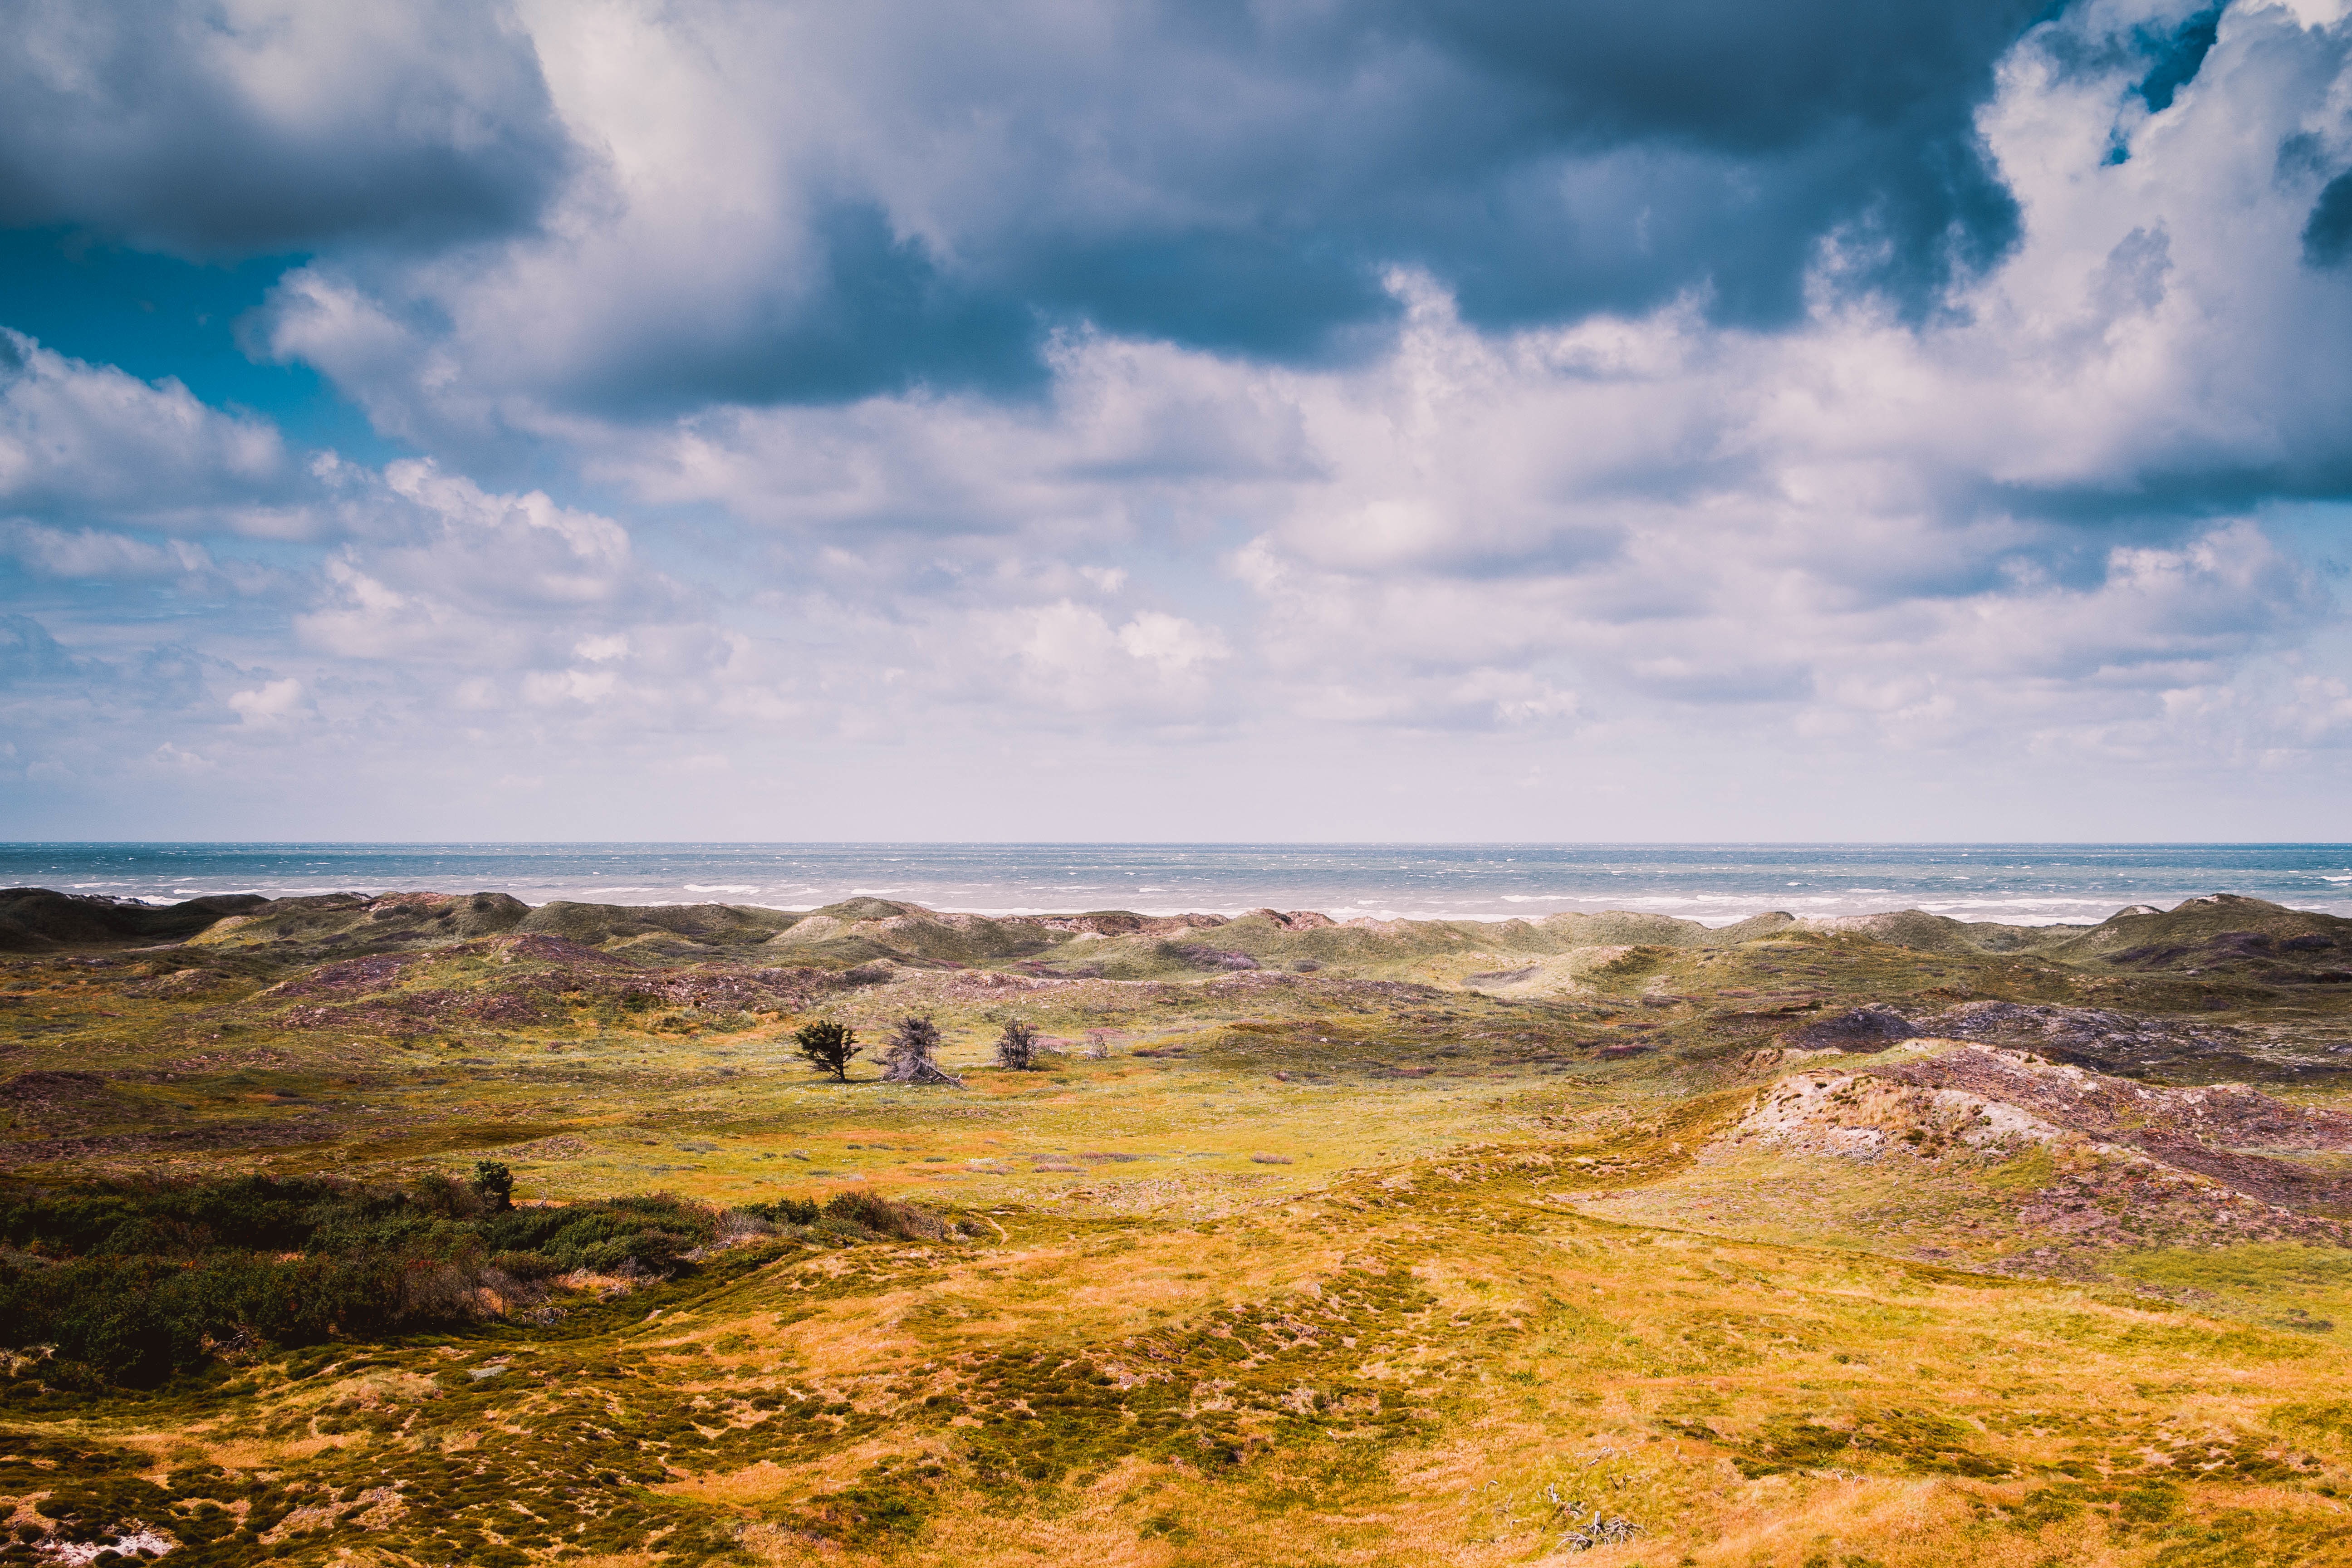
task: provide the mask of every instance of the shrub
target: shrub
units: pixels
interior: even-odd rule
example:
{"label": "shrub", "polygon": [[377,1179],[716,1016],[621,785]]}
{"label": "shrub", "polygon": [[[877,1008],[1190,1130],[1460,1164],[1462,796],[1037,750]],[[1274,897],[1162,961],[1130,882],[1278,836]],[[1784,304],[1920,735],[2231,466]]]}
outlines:
{"label": "shrub", "polygon": [[996,1056],[1000,1066],[1013,1070],[1034,1070],[1037,1047],[1037,1034],[1023,1020],[1016,1017],[1006,1021],[995,1044]]}
{"label": "shrub", "polygon": [[482,1197],[472,1185],[446,1173],[434,1173],[415,1178],[409,1188],[418,1205],[440,1217],[455,1219],[470,1219],[481,1215],[485,1206]]}
{"label": "shrub", "polygon": [[611,1199],[536,1210],[489,1210],[472,1186],[441,1175],[394,1188],[320,1177],[255,1177],[215,1182],[127,1182],[72,1194],[36,1193],[0,1199],[0,1346],[54,1346],[57,1359],[115,1381],[151,1384],[232,1346],[313,1344],[336,1336],[375,1335],[408,1327],[461,1322],[541,1298],[541,1281],[576,1268],[635,1275],[668,1275],[719,1232],[719,1211],[668,1195]]}
{"label": "shrub", "polygon": [[798,1053],[808,1060],[814,1069],[831,1072],[841,1081],[846,1081],[846,1065],[862,1048],[855,1043],[855,1030],[834,1020],[816,1020],[803,1026],[793,1037]]}
{"label": "shrub", "polygon": [[841,1221],[873,1234],[911,1239],[936,1240],[953,1233],[953,1227],[939,1217],[917,1207],[866,1192],[845,1192],[835,1196],[823,1206],[824,1220]]}
{"label": "shrub", "polygon": [[625,1262],[633,1262],[639,1270],[657,1275],[673,1273],[688,1253],[713,1239],[719,1219],[714,1210],[665,1194],[610,1199],[558,1208],[514,1211],[484,1227],[483,1241],[507,1250],[537,1252],[562,1272],[582,1268],[598,1272],[616,1272]]}
{"label": "shrub", "polygon": [[514,1181],[509,1167],[502,1163],[491,1161],[477,1162],[470,1186],[488,1209],[496,1214],[509,1211],[513,1206],[511,1198]]}
{"label": "shrub", "polygon": [[282,1259],[248,1253],[226,1253],[191,1265],[157,1258],[96,1258],[45,1267],[0,1268],[0,1329],[14,1345],[51,1344],[58,1359],[79,1363],[118,1381],[147,1385],[205,1360],[216,1344],[259,1337],[282,1344],[315,1343],[333,1332],[376,1332],[404,1320],[452,1321],[437,1299],[414,1301],[399,1261],[382,1258]]}

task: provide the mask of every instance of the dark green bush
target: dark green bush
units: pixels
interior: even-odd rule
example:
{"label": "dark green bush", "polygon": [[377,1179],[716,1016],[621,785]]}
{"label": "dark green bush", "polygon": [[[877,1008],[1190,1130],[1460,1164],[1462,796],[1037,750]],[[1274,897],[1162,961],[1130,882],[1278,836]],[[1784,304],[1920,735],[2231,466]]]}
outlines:
{"label": "dark green bush", "polygon": [[936,1239],[953,1233],[953,1227],[929,1212],[866,1192],[844,1192],[824,1205],[824,1217],[848,1222],[874,1234],[913,1239]]}
{"label": "dark green bush", "polygon": [[924,1209],[865,1192],[849,1191],[837,1194],[821,1205],[810,1200],[786,1198],[742,1206],[742,1212],[773,1223],[812,1226],[824,1223],[836,1231],[907,1239],[933,1240],[960,1235],[959,1226]]}
{"label": "dark green bush", "polygon": [[[0,1345],[21,1349],[49,1345],[68,1381],[81,1368],[116,1381],[150,1384],[227,1350],[299,1345],[466,1321],[483,1312],[486,1289],[507,1301],[543,1295],[544,1282],[573,1270],[667,1278],[719,1234],[719,1211],[668,1195],[636,1196],[523,1209],[494,1207],[496,1193],[437,1174],[396,1187],[320,1177],[238,1177],[211,1182],[126,1182],[79,1190],[0,1194]],[[815,1218],[814,1204],[791,1205]]]}
{"label": "dark green bush", "polygon": [[203,1362],[218,1347],[241,1342],[311,1343],[335,1333],[373,1333],[425,1313],[415,1310],[403,1261],[380,1256],[285,1258],[247,1252],[222,1251],[194,1260],[150,1257],[97,1256],[58,1264],[11,1259],[0,1264],[0,1334],[12,1345],[52,1344],[58,1358],[83,1363],[119,1381],[147,1384]]}
{"label": "dark green bush", "polygon": [[861,1052],[863,1047],[855,1043],[855,1030],[836,1021],[819,1019],[804,1025],[792,1037],[796,1049],[814,1069],[832,1073],[840,1081],[846,1081],[846,1068],[850,1059]]}
{"label": "dark green bush", "polygon": [[814,1225],[823,1212],[814,1201],[801,1199],[784,1198],[771,1202],[744,1205],[744,1211],[772,1223],[785,1223],[800,1225]]}
{"label": "dark green bush", "polygon": [[470,1187],[490,1211],[502,1213],[512,1209],[513,1179],[509,1167],[500,1162],[482,1161],[477,1163]]}

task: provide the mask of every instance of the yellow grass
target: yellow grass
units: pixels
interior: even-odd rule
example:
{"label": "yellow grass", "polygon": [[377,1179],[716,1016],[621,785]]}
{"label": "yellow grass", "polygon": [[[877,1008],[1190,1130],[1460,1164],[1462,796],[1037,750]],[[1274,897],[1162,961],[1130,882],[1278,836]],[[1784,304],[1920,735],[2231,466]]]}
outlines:
{"label": "yellow grass", "polygon": [[[313,1356],[272,1353],[225,1383],[13,1410],[0,1427],[16,1444],[85,1441],[130,1451],[149,1483],[187,1466],[220,1466],[220,1501],[259,1487],[293,1562],[656,1563],[1254,1564],[1633,1568],[2189,1568],[2352,1561],[2352,1251],[2304,1240],[2117,1249],[2041,1271],[2022,1205],[2093,1155],[1856,1160],[1722,1140],[1776,1068],[1744,1061],[1790,1022],[1690,999],[1785,984],[1805,964],[1824,994],[1953,984],[1963,964],[1860,940],[1790,937],[1701,952],[1600,943],[1538,952],[1485,939],[1383,955],[1353,932],[1356,980],[1408,977],[1450,989],[1379,991],[1259,977],[1143,987],[921,972],[796,1013],[682,1025],[590,1016],[415,1040],[265,1027],[211,1040],[223,1002],[116,1001],[74,1047],[100,1065],[184,1064],[137,1090],[204,1118],[331,1117],[332,1140],[34,1168],[347,1170],[387,1178],[505,1159],[530,1200],[667,1189],[722,1205],[876,1190],[959,1215],[968,1234],[950,1243],[780,1241],[600,1307],[584,1289],[560,1323],[333,1351],[370,1365],[320,1372]],[[824,1082],[793,1058],[782,1037],[821,1009],[873,1034],[912,1006],[936,1010],[963,1091]],[[1966,965],[1972,988],[2124,1006],[2137,982],[1998,959]],[[987,1066],[986,1041],[1014,1009],[1056,1038],[1114,1037],[1108,1059],[1057,1055],[1026,1075]],[[57,1485],[28,1458],[8,1492],[31,1519]],[[1528,969],[1493,995],[1460,987],[1468,975]],[[108,999],[58,982],[54,1012]],[[1625,1538],[1572,1542],[1596,1514]],[[1675,1043],[1637,1057],[1601,1052],[1656,1037]],[[402,1506],[346,1506],[389,1485]],[[2295,1097],[2341,1103],[2321,1080]]]}

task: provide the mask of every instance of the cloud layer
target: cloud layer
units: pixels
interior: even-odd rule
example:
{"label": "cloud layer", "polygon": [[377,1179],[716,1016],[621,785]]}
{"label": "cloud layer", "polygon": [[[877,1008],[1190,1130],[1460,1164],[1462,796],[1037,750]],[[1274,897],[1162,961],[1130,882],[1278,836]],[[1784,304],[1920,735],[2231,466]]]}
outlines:
{"label": "cloud layer", "polygon": [[173,254],[227,257],[354,239],[424,246],[527,226],[564,174],[572,151],[553,118],[528,34],[495,9],[459,3],[329,8],[229,1],[160,5],[130,11],[50,0],[17,0],[7,7],[11,41],[0,74],[0,223],[89,226]]}
{"label": "cloud layer", "polygon": [[[254,823],[285,779],[340,779],[310,831],[653,832],[779,837],[2340,835],[2333,785],[2352,726],[2339,576],[2352,457],[2352,26],[2329,4],[1805,6],[1778,14],[1675,0],[1661,6],[769,7],[603,4],[362,17],[192,5],[150,31],[31,5],[0,125],[0,215],[198,258],[301,251],[243,331],[252,353],[314,369],[415,456],[376,466],[291,447],[264,410],[225,409],[11,333],[0,341],[0,721],[37,739],[0,762],[30,819],[95,831],[173,776],[189,822]],[[244,170],[231,191],[188,178],[195,166]]]}
{"label": "cloud layer", "polygon": [[270,342],[382,396],[397,363],[415,388],[388,416],[426,430],[425,407],[462,430],[498,421],[504,395],[601,413],[674,412],[705,403],[815,404],[923,385],[1012,395],[1041,385],[1056,331],[1076,328],[1297,364],[1377,353],[1397,315],[1382,277],[1400,264],[1433,275],[1483,329],[1647,309],[1696,291],[1711,320],[1763,325],[1795,321],[1823,238],[1846,236],[1850,282],[1924,311],[1946,285],[1995,260],[2016,238],[2016,207],[1986,158],[1971,117],[2032,5],[1883,6],[1832,0],[1763,14],[1700,0],[1633,13],[1617,5],[989,7],[588,6],[529,16],[548,90],[583,163],[538,228],[425,268],[362,258],[307,270],[286,288]]}

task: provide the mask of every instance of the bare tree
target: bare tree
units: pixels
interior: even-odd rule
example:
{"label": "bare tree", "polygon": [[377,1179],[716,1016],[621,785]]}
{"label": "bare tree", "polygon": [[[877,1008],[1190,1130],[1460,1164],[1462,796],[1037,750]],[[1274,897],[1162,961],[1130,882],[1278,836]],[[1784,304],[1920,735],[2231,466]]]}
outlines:
{"label": "bare tree", "polygon": [[999,1066],[1014,1070],[1034,1070],[1038,1048],[1038,1037],[1034,1030],[1020,1018],[1014,1017],[1005,1022],[994,1047]]}
{"label": "bare tree", "polygon": [[845,1083],[847,1062],[862,1049],[855,1041],[855,1030],[834,1020],[817,1020],[803,1026],[793,1037],[796,1048],[815,1070],[830,1072]]}
{"label": "bare tree", "polygon": [[940,1083],[961,1088],[961,1080],[940,1067],[935,1058],[942,1037],[929,1016],[911,1014],[903,1016],[892,1031],[888,1047],[882,1058],[885,1081],[921,1085]]}

